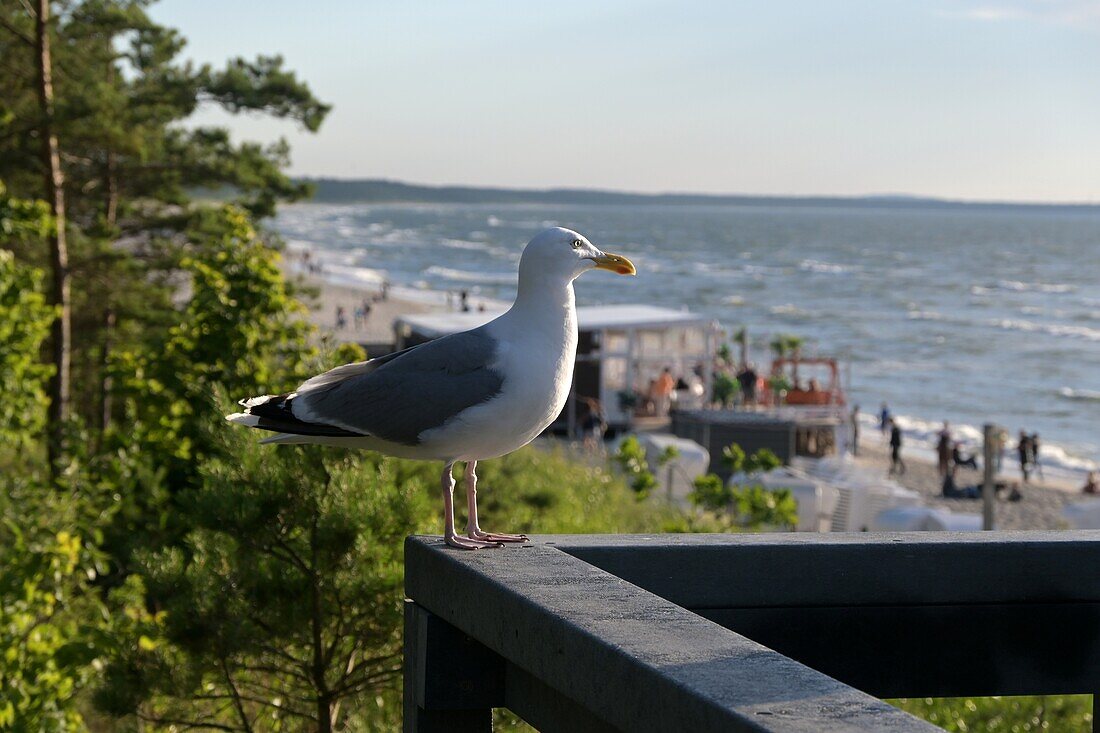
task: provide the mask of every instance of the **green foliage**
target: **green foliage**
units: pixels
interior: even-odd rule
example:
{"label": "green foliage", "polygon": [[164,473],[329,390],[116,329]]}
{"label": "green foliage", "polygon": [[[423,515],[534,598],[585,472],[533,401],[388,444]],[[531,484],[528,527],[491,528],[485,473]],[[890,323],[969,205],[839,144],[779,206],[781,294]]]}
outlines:
{"label": "green foliage", "polygon": [[723,372],[719,372],[714,377],[712,389],[712,401],[717,403],[724,407],[730,407],[736,399],[740,391],[740,386],[736,379],[732,376]]}
{"label": "green foliage", "polygon": [[679,458],[681,454],[679,449],[676,447],[671,445],[664,448],[657,459],[657,465],[662,467]]}
{"label": "green foliage", "polygon": [[76,509],[81,503],[80,498],[14,480],[9,476],[0,485],[0,598],[0,730],[31,731],[71,731],[84,730],[77,696],[92,677],[96,647],[85,626],[100,617],[100,609],[88,587],[103,566],[102,560],[87,541],[96,539],[94,531],[88,530]]}
{"label": "green foliage", "polygon": [[649,470],[646,458],[646,451],[635,436],[627,436],[620,443],[613,457],[615,461],[628,478],[631,487],[641,499],[646,497],[652,489],[658,485],[656,479]]}
{"label": "green foliage", "polygon": [[45,386],[52,369],[38,360],[40,349],[49,332],[55,311],[47,302],[41,291],[42,273],[37,269],[20,265],[9,251],[0,249],[0,382],[4,391],[0,404],[0,442],[6,450],[25,450],[31,446],[43,427],[47,402]]}
{"label": "green foliage", "polygon": [[750,528],[767,527],[789,529],[797,523],[797,503],[789,489],[768,489],[759,485],[743,485],[732,488],[734,513],[743,526]]}
{"label": "green foliage", "polygon": [[801,337],[789,334],[778,334],[770,341],[770,346],[776,356],[781,358],[798,353],[806,341]]}
{"label": "green foliage", "polygon": [[736,443],[732,443],[722,449],[722,466],[732,473],[742,472],[746,459],[746,452]]}
{"label": "green foliage", "polygon": [[[238,696],[247,719],[269,721],[261,729],[275,729],[278,721],[292,728],[315,725],[319,699],[335,716],[338,702],[350,729],[364,729],[363,719],[396,721],[399,715],[398,682],[402,616],[402,540],[407,534],[439,531],[438,465],[317,447],[259,446],[251,433],[226,428],[224,454],[233,458],[212,457],[203,463],[201,487],[182,495],[179,508],[189,528],[182,544],[143,556],[140,565],[163,616],[159,622],[134,624],[122,653],[111,662],[98,701],[116,714],[139,713],[148,722],[180,720],[245,729],[240,713],[224,710]],[[637,502],[631,490],[608,471],[568,460],[563,454],[529,449],[479,466],[482,524],[511,531],[592,532],[653,531],[676,515],[672,510]],[[319,649],[323,652],[323,672],[313,666]]]}
{"label": "green foliage", "polygon": [[1047,696],[948,698],[922,698],[889,700],[894,705],[953,733],[979,733],[986,732],[1025,733],[1029,731],[1056,731],[1060,733],[1088,733],[1093,730],[1091,695],[1053,695]]}
{"label": "green foliage", "polygon": [[783,462],[770,449],[764,448],[759,449],[749,457],[737,442],[723,448],[722,465],[731,473],[742,473],[753,475],[770,471],[781,466]]}
{"label": "green foliage", "polygon": [[733,362],[733,354],[731,344],[724,342],[719,345],[716,351],[716,356],[724,362],[728,364]]}
{"label": "green foliage", "polygon": [[231,205],[198,211],[188,231],[190,244],[179,260],[184,273],[190,276],[190,296],[179,315],[177,323],[139,348],[119,354],[112,366],[127,404],[131,435],[146,449],[175,459],[171,467],[174,486],[187,485],[196,468],[193,459],[210,451],[210,429],[204,418],[214,412],[213,396],[216,385],[235,395],[291,389],[306,376],[305,365],[316,360],[316,352],[306,344],[310,326],[301,316],[305,308],[293,298],[278,267],[279,255],[260,240],[245,213]]}
{"label": "green foliage", "polygon": [[[697,507],[714,512],[731,512],[740,526],[747,528],[774,527],[783,528],[794,526],[797,521],[797,504],[790,491],[785,489],[771,490],[755,484],[733,486],[725,484],[718,475],[709,474],[695,479],[689,498]],[[733,474],[745,474],[750,477],[773,470],[783,464],[773,452],[765,448],[759,449],[749,457],[739,444],[733,443],[723,449],[722,464]]]}
{"label": "green foliage", "polygon": [[784,392],[788,392],[793,388],[793,384],[789,377],[784,374],[772,374],[767,379],[767,385],[774,393],[779,394]]}
{"label": "green foliage", "polygon": [[714,511],[723,510],[729,507],[733,501],[733,491],[717,474],[705,474],[694,479],[692,491],[689,495],[689,499],[697,506]]}

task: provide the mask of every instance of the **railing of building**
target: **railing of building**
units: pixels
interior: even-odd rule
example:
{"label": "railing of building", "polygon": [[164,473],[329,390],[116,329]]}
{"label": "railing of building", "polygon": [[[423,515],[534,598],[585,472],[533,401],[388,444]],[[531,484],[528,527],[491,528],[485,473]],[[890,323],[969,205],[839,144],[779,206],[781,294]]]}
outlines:
{"label": "railing of building", "polygon": [[437,538],[411,537],[406,544],[405,731],[491,731],[491,709],[505,706],[542,731],[933,731],[938,729],[879,700],[890,697],[1091,693],[1100,687],[1100,531],[1038,533],[759,535],[550,536],[504,550],[469,552],[447,549]]}

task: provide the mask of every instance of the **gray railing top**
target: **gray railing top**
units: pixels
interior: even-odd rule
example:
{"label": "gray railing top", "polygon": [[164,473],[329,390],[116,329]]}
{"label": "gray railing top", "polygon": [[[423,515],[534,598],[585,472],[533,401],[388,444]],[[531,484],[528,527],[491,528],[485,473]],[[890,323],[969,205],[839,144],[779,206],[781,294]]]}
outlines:
{"label": "gray railing top", "polygon": [[[522,546],[493,551],[465,552],[446,548],[437,537],[410,537],[406,542],[406,592],[411,599],[516,667],[621,731],[759,731],[825,733],[832,731],[933,731],[938,729],[881,701],[735,633],[582,558],[614,548],[620,558],[635,554],[645,556],[649,547],[704,549],[720,554],[723,548],[800,547],[807,541],[790,534],[778,542],[763,536],[578,536],[547,536]],[[682,563],[657,569],[656,575],[696,572]],[[836,540],[838,548],[852,540]]]}

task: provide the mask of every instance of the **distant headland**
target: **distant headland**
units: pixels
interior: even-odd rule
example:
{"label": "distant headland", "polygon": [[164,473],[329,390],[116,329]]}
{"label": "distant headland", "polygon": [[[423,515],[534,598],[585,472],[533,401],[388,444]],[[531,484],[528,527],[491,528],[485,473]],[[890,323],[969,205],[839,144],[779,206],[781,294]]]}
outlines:
{"label": "distant headland", "polygon": [[422,185],[382,179],[347,179],[302,177],[296,180],[311,185],[314,191],[312,201],[319,203],[411,203],[490,204],[707,206],[770,206],[905,209],[1028,210],[1047,212],[1072,212],[1100,214],[1100,203],[1028,203],[997,201],[965,201],[902,195],[832,196],[796,196],[682,193],[643,193],[575,188],[530,189],[447,185]]}

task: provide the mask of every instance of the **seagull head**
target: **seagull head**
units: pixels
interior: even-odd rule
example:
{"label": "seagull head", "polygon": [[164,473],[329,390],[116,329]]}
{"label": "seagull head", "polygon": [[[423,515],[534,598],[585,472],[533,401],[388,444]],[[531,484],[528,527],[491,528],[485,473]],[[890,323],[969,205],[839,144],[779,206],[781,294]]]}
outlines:
{"label": "seagull head", "polygon": [[524,249],[520,263],[520,275],[522,280],[525,276],[539,278],[551,277],[571,281],[588,270],[603,269],[624,275],[636,275],[635,266],[626,257],[602,251],[591,243],[587,238],[575,231],[559,227],[555,227],[543,231],[533,238]]}

